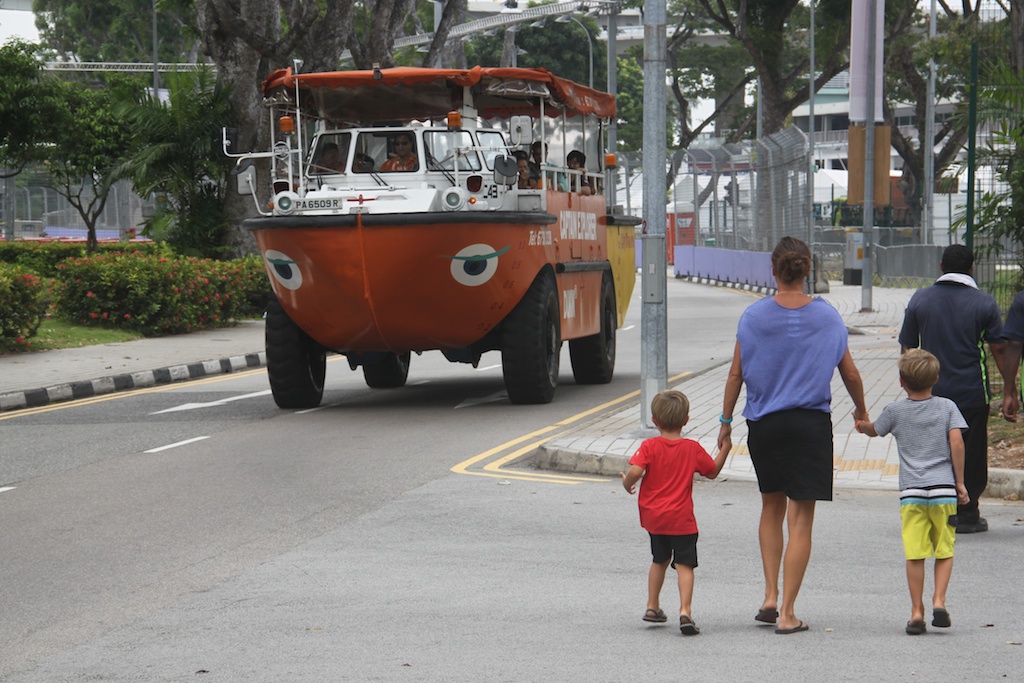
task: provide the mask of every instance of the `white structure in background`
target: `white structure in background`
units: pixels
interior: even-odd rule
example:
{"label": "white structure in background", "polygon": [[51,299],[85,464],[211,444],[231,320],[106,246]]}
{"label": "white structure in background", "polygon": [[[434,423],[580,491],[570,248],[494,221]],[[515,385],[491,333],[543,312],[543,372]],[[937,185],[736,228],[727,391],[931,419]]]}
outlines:
{"label": "white structure in background", "polygon": [[0,46],[12,38],[19,38],[32,43],[38,42],[39,36],[34,24],[35,16],[32,12],[32,0],[0,0]]}

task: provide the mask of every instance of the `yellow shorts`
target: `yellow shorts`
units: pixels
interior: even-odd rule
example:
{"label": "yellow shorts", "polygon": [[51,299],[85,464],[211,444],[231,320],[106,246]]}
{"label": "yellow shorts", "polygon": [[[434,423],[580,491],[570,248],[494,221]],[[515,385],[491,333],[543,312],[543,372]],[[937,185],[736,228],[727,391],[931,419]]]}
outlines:
{"label": "yellow shorts", "polygon": [[924,559],[933,556],[937,559],[945,559],[953,556],[956,533],[955,523],[950,524],[950,518],[957,514],[957,506],[953,504],[924,505],[913,503],[901,505],[902,536],[906,559],[911,560]]}

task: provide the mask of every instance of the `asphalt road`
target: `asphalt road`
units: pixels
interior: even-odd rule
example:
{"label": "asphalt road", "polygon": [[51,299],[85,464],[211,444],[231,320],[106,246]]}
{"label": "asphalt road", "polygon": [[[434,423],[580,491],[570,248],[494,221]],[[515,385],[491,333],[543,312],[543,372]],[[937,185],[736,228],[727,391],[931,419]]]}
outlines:
{"label": "asphalt road", "polygon": [[[341,360],[331,361],[323,407],[310,411],[280,411],[273,405],[262,370],[0,416],[0,480],[15,487],[0,493],[0,681],[617,681],[685,676],[695,680],[860,680],[1001,680],[1024,667],[1023,624],[1017,587],[1024,553],[1018,504],[985,507],[994,531],[960,540],[949,605],[955,628],[912,639],[902,634],[908,612],[895,493],[842,492],[819,512],[817,545],[798,610],[813,631],[783,638],[751,621],[762,593],[756,539],[758,499],[754,485],[736,482],[699,483],[696,492],[701,535],[694,613],[703,635],[683,640],[676,628],[642,623],[649,553],[633,500],[615,480],[478,466],[510,451],[502,446],[638,388],[640,303],[636,302],[620,338],[616,380],[608,386],[576,387],[564,349],[561,385],[551,406],[510,406],[502,397],[498,354],[487,354],[479,369],[448,364],[437,354],[414,358],[407,388],[373,392]],[[669,281],[669,375],[714,366],[730,355],[737,317],[751,298],[731,290],[688,287]],[[451,471],[470,459],[478,463],[471,476]],[[675,587],[668,581],[663,604],[671,614]]]}

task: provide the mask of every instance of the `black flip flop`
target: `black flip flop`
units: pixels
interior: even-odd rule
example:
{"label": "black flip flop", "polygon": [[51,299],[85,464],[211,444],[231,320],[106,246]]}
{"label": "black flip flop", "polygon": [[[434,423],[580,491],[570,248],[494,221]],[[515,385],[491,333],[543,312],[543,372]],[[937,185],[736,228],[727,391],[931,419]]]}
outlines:
{"label": "black flip flop", "polygon": [[763,608],[758,610],[758,611],[754,618],[756,621],[768,624],[775,624],[779,615],[778,610],[774,608]]}
{"label": "black flip flop", "polygon": [[926,633],[926,625],[923,619],[921,620],[912,620],[907,623],[905,630],[906,634],[911,635],[920,635]]}
{"label": "black flip flop", "polygon": [[777,634],[781,634],[783,635],[790,634],[807,631],[809,630],[809,626],[804,622],[801,621],[797,626],[790,628],[786,629],[782,628],[776,628],[774,632]]}
{"label": "black flip flop", "polygon": [[933,611],[933,619],[931,623],[933,627],[947,628],[951,626],[951,621],[950,616],[947,610],[943,608],[935,608]]}
{"label": "black flip flop", "polygon": [[642,617],[643,621],[655,623],[663,623],[667,621],[667,616],[662,609],[658,609],[648,608]]}
{"label": "black flip flop", "polygon": [[693,636],[699,634],[700,630],[689,616],[685,615],[680,615],[680,631],[685,636]]}

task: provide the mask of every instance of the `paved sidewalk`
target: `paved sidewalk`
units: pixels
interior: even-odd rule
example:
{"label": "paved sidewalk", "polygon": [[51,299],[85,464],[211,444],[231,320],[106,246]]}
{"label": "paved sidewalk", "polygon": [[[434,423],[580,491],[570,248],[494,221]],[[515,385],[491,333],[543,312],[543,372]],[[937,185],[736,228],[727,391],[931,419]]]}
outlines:
{"label": "paved sidewalk", "polygon": [[[842,314],[850,333],[850,349],[864,382],[869,415],[877,416],[884,405],[902,396],[896,364],[900,349],[897,338],[907,302],[915,290],[872,288],[870,312],[862,312],[863,292],[862,287],[841,285],[832,282],[828,293],[820,295]],[[543,468],[614,476],[628,468],[628,460],[643,440],[657,431],[642,428],[639,402],[547,442],[536,456],[536,465]],[[853,405],[837,372],[833,381],[834,481],[836,487],[898,490],[898,455],[893,437],[871,438],[855,432],[852,416]],[[669,385],[686,393],[691,403],[690,421],[684,431],[685,436],[698,440],[709,452],[713,452],[719,431],[719,413],[730,363],[726,362],[700,374],[682,378]],[[740,412],[745,400],[745,389],[741,394],[733,425],[734,447],[719,478],[756,481],[746,442],[747,428]],[[991,469],[986,495],[1000,498],[1013,494],[1024,500],[1024,471]]]}

